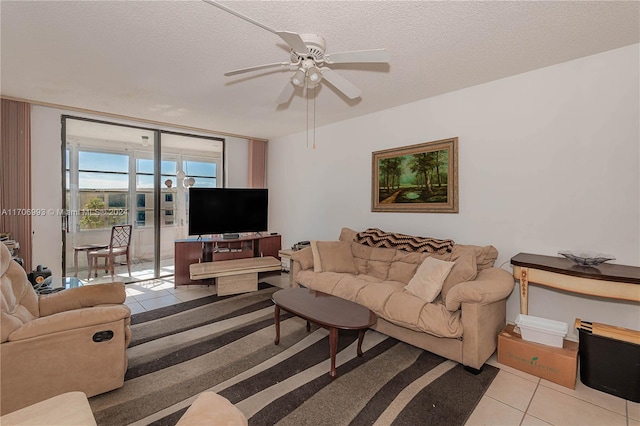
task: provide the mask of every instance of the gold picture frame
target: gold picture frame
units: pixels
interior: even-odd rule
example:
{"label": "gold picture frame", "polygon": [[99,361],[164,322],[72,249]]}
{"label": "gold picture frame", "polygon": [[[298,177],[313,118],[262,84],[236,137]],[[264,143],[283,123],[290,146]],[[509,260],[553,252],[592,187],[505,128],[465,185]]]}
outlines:
{"label": "gold picture frame", "polygon": [[373,152],[372,157],[372,202],[371,211],[376,212],[416,212],[439,213],[458,213],[458,137],[447,139]]}

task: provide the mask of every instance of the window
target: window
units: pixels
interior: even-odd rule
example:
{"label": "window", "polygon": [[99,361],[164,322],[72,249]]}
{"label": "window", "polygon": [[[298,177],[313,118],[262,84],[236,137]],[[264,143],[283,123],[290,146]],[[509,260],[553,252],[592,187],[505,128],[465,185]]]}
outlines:
{"label": "window", "polygon": [[[223,186],[223,174],[224,140],[216,137],[186,134],[170,131],[68,116],[63,116],[64,144],[62,157],[65,167],[63,172],[66,188],[64,206],[69,212],[66,220],[64,237],[67,260],[73,255],[74,246],[106,241],[111,225],[118,223],[132,223],[136,228],[132,242],[137,259],[141,265],[153,258],[154,277],[171,270],[161,268],[160,261],[169,262],[174,257],[173,240],[187,237],[187,206],[189,186]],[[155,175],[155,164],[159,164],[159,176]],[[160,161],[156,160],[157,148],[161,153]],[[183,172],[188,177],[185,182]]]}
{"label": "window", "polygon": [[[154,161],[149,158],[136,158],[136,184],[137,202],[136,211],[137,213],[136,226],[153,226],[153,195]],[[161,160],[161,190],[163,194],[161,209],[173,211],[174,207],[174,193],[176,190],[176,181],[177,161],[167,160]],[[174,218],[172,212],[170,216],[165,213],[162,218],[161,225],[174,225]],[[146,153],[136,153],[142,157]]]}
{"label": "window", "polygon": [[[223,183],[222,162],[224,145],[222,140],[209,137],[161,131],[156,132],[163,151],[160,163],[159,190],[160,203],[156,201],[154,145],[147,143],[155,138],[151,129],[132,128],[97,122],[89,124],[81,120],[70,119],[66,122],[65,175],[67,192],[66,205],[69,210],[78,212],[76,216],[69,216],[69,228],[73,232],[95,229],[106,229],[115,224],[133,223],[137,227],[153,228],[157,216],[162,227],[179,227],[175,232],[167,229],[169,238],[185,237],[188,215],[188,187],[218,187]],[[105,139],[106,134],[113,134],[113,140]],[[160,213],[153,213],[158,204]]]}
{"label": "window", "polygon": [[126,204],[127,194],[125,193],[121,194],[117,193],[118,194],[109,194],[108,203],[108,207],[113,208],[126,208]]}
{"label": "window", "polygon": [[[79,225],[80,229],[95,229],[108,228],[115,225],[128,223],[129,155],[104,152],[78,150],[78,187]],[[69,160],[67,160],[67,171],[69,168]]]}
{"label": "window", "polygon": [[212,162],[188,160],[183,160],[183,169],[187,177],[195,179],[194,187],[204,187],[213,188],[217,187],[217,162],[210,161]]}

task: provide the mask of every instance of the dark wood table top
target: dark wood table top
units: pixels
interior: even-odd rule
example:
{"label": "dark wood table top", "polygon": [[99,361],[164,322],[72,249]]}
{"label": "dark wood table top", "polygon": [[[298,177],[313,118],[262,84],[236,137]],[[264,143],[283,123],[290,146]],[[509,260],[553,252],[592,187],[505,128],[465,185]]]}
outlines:
{"label": "dark wood table top", "polygon": [[317,291],[304,288],[288,288],[275,292],[272,296],[272,301],[281,308],[293,314],[322,326],[348,330],[358,330],[368,328],[376,323],[377,319],[376,315],[366,307],[342,298]]}
{"label": "dark wood table top", "polygon": [[520,253],[511,258],[511,264],[517,266],[537,269],[562,274],[585,278],[608,281],[621,282],[625,283],[640,284],[640,267],[631,266],[606,263],[601,264],[596,267],[590,267],[580,266],[563,257],[558,257],[524,253]]}
{"label": "dark wood table top", "polygon": [[107,248],[110,246],[107,244],[88,244],[84,245],[74,246],[74,250],[81,251],[95,249]]}

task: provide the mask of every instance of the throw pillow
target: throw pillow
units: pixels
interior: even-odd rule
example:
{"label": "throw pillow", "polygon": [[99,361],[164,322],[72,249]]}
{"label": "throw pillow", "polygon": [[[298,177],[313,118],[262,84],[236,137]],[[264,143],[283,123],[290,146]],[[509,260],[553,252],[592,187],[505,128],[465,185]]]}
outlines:
{"label": "throw pillow", "polygon": [[454,262],[454,265],[449,275],[443,285],[441,293],[442,295],[442,299],[445,300],[450,289],[463,282],[474,280],[477,276],[476,257],[473,251],[460,253],[457,257],[453,256],[450,260]]}
{"label": "throw pillow", "polygon": [[312,241],[311,245],[313,253],[314,263],[314,272],[333,272],[357,274],[357,269],[355,265],[351,249],[351,243],[343,241]]}
{"label": "throw pillow", "polygon": [[436,259],[432,257],[427,257],[418,268],[414,276],[404,288],[412,294],[430,303],[437,297],[441,290],[444,282],[454,265],[454,262],[449,262]]}
{"label": "throw pillow", "polygon": [[343,227],[340,234],[339,239],[341,241],[351,242],[354,241],[357,233],[358,232],[354,230],[346,227]]}

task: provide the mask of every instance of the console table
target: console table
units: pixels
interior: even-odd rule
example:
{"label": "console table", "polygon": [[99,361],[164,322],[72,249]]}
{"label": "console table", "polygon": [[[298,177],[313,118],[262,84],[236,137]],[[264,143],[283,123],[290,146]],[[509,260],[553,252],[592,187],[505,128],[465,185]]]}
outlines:
{"label": "console table", "polygon": [[514,278],[520,281],[520,309],[522,314],[528,314],[528,289],[529,283],[536,284],[569,292],[601,297],[605,298],[640,302],[640,267],[604,263],[596,267],[585,267],[577,265],[565,258],[524,253],[520,253],[511,258],[511,264],[514,265],[513,272]]}
{"label": "console table", "polygon": [[280,261],[274,257],[267,256],[242,259],[237,259],[200,263],[190,265],[190,278],[193,280],[202,280],[212,278],[216,278],[217,292],[218,296],[228,295],[254,291],[258,290],[258,272],[280,271],[281,267]]}
{"label": "console table", "polygon": [[253,236],[246,236],[236,239],[226,239],[219,237],[181,239],[175,241],[174,261],[175,275],[174,286],[183,285],[202,284],[202,281],[195,281],[191,279],[190,264],[216,261],[270,256],[278,258],[278,253],[281,248],[281,235],[255,235]]}

